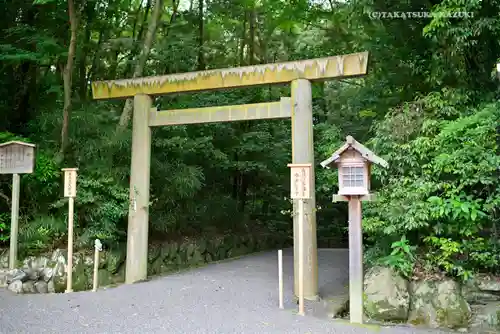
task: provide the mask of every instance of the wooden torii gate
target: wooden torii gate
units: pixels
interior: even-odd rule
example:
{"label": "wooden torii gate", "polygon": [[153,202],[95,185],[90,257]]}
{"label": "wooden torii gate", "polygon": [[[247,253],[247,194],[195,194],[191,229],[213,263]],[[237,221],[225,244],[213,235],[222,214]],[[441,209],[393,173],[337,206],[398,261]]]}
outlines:
{"label": "wooden torii gate", "polygon": [[[368,52],[358,53],[307,60],[176,74],[119,80],[92,82],[93,99],[134,98],[131,169],[130,176],[130,202],[128,222],[126,267],[126,283],[133,283],[147,278],[150,176],[151,127],[155,126],[279,118],[292,118],[292,160],[293,164],[310,163],[314,166],[311,171],[311,189],[315,187],[311,81],[318,81],[362,76],[367,73]],[[152,107],[152,96],[183,92],[190,92],[272,84],[291,83],[291,98],[283,98],[278,102],[164,111],[158,111]],[[318,279],[315,198],[313,190],[311,199],[304,204],[305,221],[303,234],[304,238],[304,297],[311,300],[318,298]],[[295,214],[293,221],[294,247],[294,292],[298,295],[298,220]],[[295,200],[293,207],[296,213],[297,204]]]}

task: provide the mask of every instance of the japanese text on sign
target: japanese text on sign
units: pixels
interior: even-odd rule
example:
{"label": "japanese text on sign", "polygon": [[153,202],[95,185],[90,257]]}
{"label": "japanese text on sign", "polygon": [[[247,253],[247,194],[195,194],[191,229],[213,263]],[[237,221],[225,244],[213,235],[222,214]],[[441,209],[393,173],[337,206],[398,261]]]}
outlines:
{"label": "japanese text on sign", "polygon": [[289,167],[291,167],[291,199],[309,199],[311,196],[310,190],[311,184],[310,174],[311,166],[310,164],[290,164]]}
{"label": "japanese text on sign", "polygon": [[64,189],[64,196],[67,197],[76,197],[76,187],[77,169],[75,168],[69,168],[67,169],[63,169],[64,173],[65,173],[64,178],[65,176]]}
{"label": "japanese text on sign", "polygon": [[0,147],[0,174],[15,174],[32,173],[34,166],[34,147],[30,146],[25,146],[21,144],[13,143],[15,144],[9,144]]}

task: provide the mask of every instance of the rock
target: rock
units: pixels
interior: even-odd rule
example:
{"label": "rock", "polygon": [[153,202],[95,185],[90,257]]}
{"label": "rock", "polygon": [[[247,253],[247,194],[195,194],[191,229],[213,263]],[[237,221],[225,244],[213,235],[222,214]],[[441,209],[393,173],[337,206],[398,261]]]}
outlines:
{"label": "rock", "polygon": [[409,292],[409,285],[407,281],[393,270],[389,268],[377,266],[372,268],[366,273],[364,281],[364,290],[365,296],[364,306],[366,315],[373,319],[381,321],[406,321],[408,317],[410,299]]}
{"label": "rock", "polygon": [[500,278],[498,277],[478,277],[476,280],[477,287],[482,291],[500,292]]}
{"label": "rock", "polygon": [[201,253],[196,249],[195,249],[192,255],[189,259],[189,263],[192,265],[199,265],[204,263],[204,259]]}
{"label": "rock", "polygon": [[162,258],[158,257],[154,262],[148,264],[148,275],[157,275],[165,272],[167,267]]}
{"label": "rock", "polygon": [[16,281],[12,281],[8,286],[8,290],[17,294],[19,294],[23,293],[23,282],[20,280],[14,280]]}
{"label": "rock", "polygon": [[33,268],[26,268],[24,270],[28,276],[28,279],[33,281],[37,281],[39,279],[40,275],[38,271]]}
{"label": "rock", "polygon": [[462,293],[468,302],[472,304],[477,303],[481,304],[494,301],[500,301],[500,278],[479,277],[475,277],[467,282],[462,289]]}
{"label": "rock", "polygon": [[56,291],[54,281],[49,281],[47,284],[47,288],[49,293],[56,293]]}
{"label": "rock", "polygon": [[5,287],[9,284],[7,284],[7,278],[8,280],[10,270],[6,269],[0,269],[0,287]]}
{"label": "rock", "polygon": [[43,268],[41,276],[41,279],[46,282],[48,282],[52,279],[53,275],[54,277],[55,269],[50,267],[45,267],[47,268]]}
{"label": "rock", "polygon": [[47,263],[42,275],[42,279],[48,283],[48,289],[50,293],[57,292],[64,292],[66,288],[67,273],[66,256],[65,250],[57,249],[52,253],[51,259]]}
{"label": "rock", "polygon": [[163,246],[160,244],[153,244],[148,247],[148,263],[153,263],[160,257],[162,248],[161,246]]}
{"label": "rock", "polygon": [[323,306],[329,318],[342,318],[349,310],[349,295],[347,291],[346,293],[340,294],[336,296],[330,296],[327,298],[323,299]]}
{"label": "rock", "polygon": [[28,274],[24,271],[20,269],[14,269],[10,271],[7,278],[7,284],[18,280],[22,282],[24,282],[28,280],[29,278]]}
{"label": "rock", "polygon": [[93,266],[92,264],[88,265],[85,262],[85,257],[81,254],[75,257],[73,267],[73,278],[72,287],[74,291],[82,291],[91,289],[92,285],[92,272]]}
{"label": "rock", "polygon": [[120,267],[123,263],[125,260],[125,252],[120,249],[114,249],[109,252],[109,253],[107,257],[107,268],[110,273],[115,274],[117,273]]}
{"label": "rock", "polygon": [[500,332],[500,302],[492,302],[482,305],[473,305],[472,308],[473,311],[471,320],[470,325],[472,329],[488,329]]}
{"label": "rock", "polygon": [[412,282],[410,288],[412,294],[409,317],[408,321],[414,325],[426,325],[433,328],[441,327],[455,329],[468,327],[469,320],[471,316],[471,309],[464,297],[461,296],[459,284],[452,280],[448,279],[443,281],[434,281],[428,280],[424,281]]}
{"label": "rock", "polygon": [[0,269],[7,269],[9,266],[9,252],[6,248],[5,250],[0,250]]}
{"label": "rock", "polygon": [[46,256],[35,257],[32,256],[27,258],[23,261],[23,265],[22,268],[29,271],[34,271],[38,272],[42,270],[46,267],[49,260]]}
{"label": "rock", "polygon": [[59,249],[57,249],[52,253],[51,260],[51,261],[58,262],[66,263],[66,256],[67,252],[63,250]]}
{"label": "rock", "polygon": [[33,281],[27,281],[22,284],[22,289],[24,293],[35,293],[37,292],[35,288],[34,283]]}
{"label": "rock", "polygon": [[99,269],[98,274],[98,287],[104,287],[109,285],[113,283],[113,278],[112,276],[107,270],[103,269]]}
{"label": "rock", "polygon": [[41,293],[48,293],[49,291],[48,284],[44,281],[39,281],[34,284],[34,289],[35,287],[36,292]]}

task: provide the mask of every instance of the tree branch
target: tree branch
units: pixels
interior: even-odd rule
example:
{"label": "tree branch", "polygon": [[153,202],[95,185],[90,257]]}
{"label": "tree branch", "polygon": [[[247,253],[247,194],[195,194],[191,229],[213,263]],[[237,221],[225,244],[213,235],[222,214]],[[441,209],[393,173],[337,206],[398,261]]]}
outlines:
{"label": "tree branch", "polygon": [[2,197],[6,201],[9,206],[10,204],[10,198],[6,195],[4,193],[0,192],[0,197]]}

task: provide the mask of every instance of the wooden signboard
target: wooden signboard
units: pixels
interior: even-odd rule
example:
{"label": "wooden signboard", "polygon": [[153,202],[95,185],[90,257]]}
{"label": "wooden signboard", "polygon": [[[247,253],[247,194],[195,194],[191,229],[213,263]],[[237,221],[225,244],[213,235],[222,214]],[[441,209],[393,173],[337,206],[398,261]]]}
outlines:
{"label": "wooden signboard", "polygon": [[299,218],[298,220],[299,248],[299,290],[299,306],[298,315],[305,315],[304,308],[305,310],[304,301],[304,227],[304,200],[311,199],[311,174],[312,164],[287,164],[291,169],[291,198],[298,201],[298,214]]}
{"label": "wooden signboard", "polygon": [[33,173],[35,164],[35,145],[33,144],[17,141],[10,141],[5,143],[0,144],[0,174],[13,174],[12,191],[12,198],[10,236],[9,267],[10,269],[14,269],[17,263],[18,243],[18,226],[19,208],[20,186],[20,174]]}
{"label": "wooden signboard", "polygon": [[291,199],[311,199],[311,172],[312,164],[287,164],[291,169]]}
{"label": "wooden signboard", "polygon": [[35,145],[27,143],[15,141],[11,141],[9,142],[0,144],[0,174],[20,174],[33,173],[35,162],[35,153],[34,155]]}
{"label": "wooden signboard", "polygon": [[76,184],[77,174],[78,168],[65,168],[61,170],[65,171],[64,172],[64,196],[67,197],[76,197]]}

